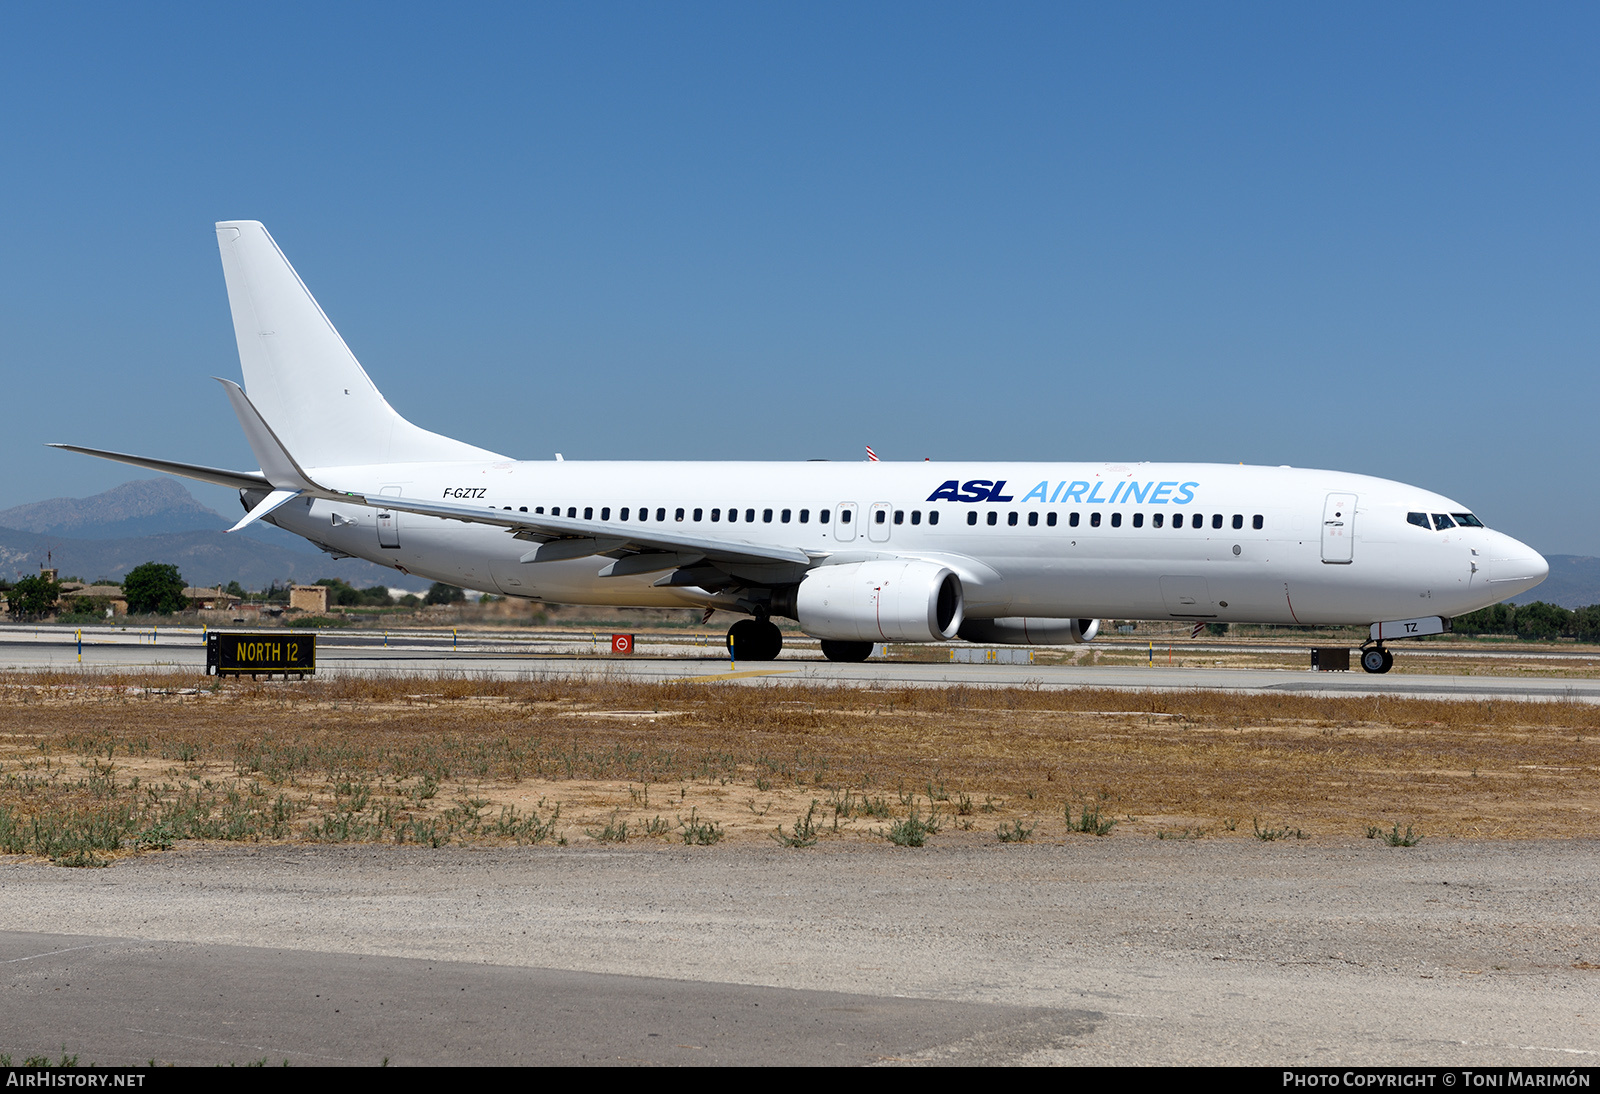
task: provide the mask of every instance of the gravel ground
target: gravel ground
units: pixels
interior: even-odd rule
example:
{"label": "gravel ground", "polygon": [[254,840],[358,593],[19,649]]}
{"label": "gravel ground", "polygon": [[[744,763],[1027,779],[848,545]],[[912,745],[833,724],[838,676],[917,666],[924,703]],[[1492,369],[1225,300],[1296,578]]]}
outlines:
{"label": "gravel ground", "polygon": [[[1432,841],[1405,850],[1370,842],[1159,841],[1125,836],[1005,846],[952,832],[923,849],[832,846],[799,851],[779,847],[461,848],[184,845],[98,870],[70,870],[21,859],[0,859],[0,930],[11,932],[238,947],[645,978],[984,1007],[1044,1008],[1061,1022],[1018,1011],[1019,1033],[979,1051],[950,1032],[956,1011],[942,1011],[915,1052],[899,1045],[893,1059],[963,1062],[1207,1064],[1536,1064],[1585,1067],[1600,1063],[1600,852],[1593,841],[1494,842]],[[28,944],[42,953],[60,943],[12,941],[4,997],[14,1019],[39,987]],[[794,1022],[789,1062],[828,1061],[825,1043]]]}

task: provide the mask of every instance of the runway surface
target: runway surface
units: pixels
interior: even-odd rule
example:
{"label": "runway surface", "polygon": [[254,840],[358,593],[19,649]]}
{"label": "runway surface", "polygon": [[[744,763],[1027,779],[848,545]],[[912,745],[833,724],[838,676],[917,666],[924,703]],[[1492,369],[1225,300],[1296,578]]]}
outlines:
{"label": "runway surface", "polygon": [[[391,635],[329,631],[318,639],[318,667],[321,672],[393,673],[547,677],[584,676],[758,684],[815,683],[867,686],[1022,686],[1052,688],[1091,687],[1125,690],[1216,690],[1258,694],[1383,695],[1426,698],[1511,699],[1600,702],[1600,678],[1517,675],[1458,675],[1406,669],[1437,667],[1439,654],[1397,646],[1397,670],[1387,675],[1257,668],[1138,666],[921,663],[876,658],[863,664],[837,664],[824,660],[814,646],[794,644],[775,662],[732,662],[715,643],[696,644],[691,638],[641,641],[641,652],[631,656],[608,656],[607,635],[562,633],[507,636],[398,633]],[[90,669],[133,671],[204,671],[203,634],[197,629],[129,631],[106,629],[85,632],[80,664]],[[0,669],[77,668],[80,654],[71,630],[0,626]],[[1588,659],[1580,655],[1553,654],[1551,663]],[[1191,661],[1204,654],[1187,648],[1181,655]],[[1473,658],[1495,657],[1493,650],[1473,653]]]}
{"label": "runway surface", "polygon": [[68,1052],[98,1063],[515,1063],[1533,1064],[1590,1067],[1600,1060],[1599,944],[1595,928],[1600,858],[1594,843],[1429,841],[1404,849],[1363,840],[1277,843],[1079,837],[1059,845],[1011,845],[942,836],[926,849],[634,846],[500,849],[187,845],[91,871],[0,859],[0,988],[8,1053]]}

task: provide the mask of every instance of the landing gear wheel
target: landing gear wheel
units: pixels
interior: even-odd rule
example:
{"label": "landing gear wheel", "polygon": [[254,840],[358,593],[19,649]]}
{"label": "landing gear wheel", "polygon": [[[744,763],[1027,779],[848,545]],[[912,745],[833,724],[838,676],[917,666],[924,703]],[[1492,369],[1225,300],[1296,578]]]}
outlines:
{"label": "landing gear wheel", "polygon": [[767,661],[776,659],[782,648],[782,633],[776,625],[767,620],[745,619],[732,624],[727,635],[727,644],[732,660]]}
{"label": "landing gear wheel", "polygon": [[823,639],[820,644],[824,656],[830,661],[846,663],[859,663],[869,659],[874,649],[874,643]]}
{"label": "landing gear wheel", "polygon": [[1368,673],[1377,674],[1387,673],[1392,668],[1394,660],[1393,653],[1383,647],[1372,647],[1363,651],[1361,655],[1362,668]]}

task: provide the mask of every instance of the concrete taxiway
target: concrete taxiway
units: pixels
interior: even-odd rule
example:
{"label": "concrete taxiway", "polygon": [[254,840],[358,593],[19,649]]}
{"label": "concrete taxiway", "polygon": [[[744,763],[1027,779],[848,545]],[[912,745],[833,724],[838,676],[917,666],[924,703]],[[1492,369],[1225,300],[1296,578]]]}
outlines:
{"label": "concrete taxiway", "polygon": [[[898,687],[983,686],[1063,688],[1089,687],[1125,690],[1213,690],[1246,693],[1477,699],[1529,699],[1600,703],[1600,678],[1511,675],[1455,675],[1437,672],[1438,656],[1397,646],[1397,670],[1387,675],[1293,669],[1136,665],[1063,665],[924,663],[877,658],[863,664],[836,664],[823,659],[813,643],[793,642],[777,662],[731,662],[715,637],[647,640],[631,657],[606,654],[608,636],[570,633],[515,635],[335,632],[320,635],[317,652],[319,672],[439,674],[509,677],[627,677],[645,680],[745,683],[808,683]],[[0,670],[77,669],[202,672],[206,661],[200,629],[85,631],[81,651],[71,630],[0,626]],[[1431,671],[1406,672],[1408,657]]]}
{"label": "concrete taxiway", "polygon": [[1373,841],[1159,841],[1122,835],[1015,846],[952,832],[924,848],[731,846],[453,848],[188,845],[87,871],[16,859],[0,861],[0,983],[7,1052],[76,1052],[83,1062],[276,1063],[929,1063],[1594,1065],[1600,1058],[1596,917],[1600,856],[1593,842],[1434,842],[1394,849]]}

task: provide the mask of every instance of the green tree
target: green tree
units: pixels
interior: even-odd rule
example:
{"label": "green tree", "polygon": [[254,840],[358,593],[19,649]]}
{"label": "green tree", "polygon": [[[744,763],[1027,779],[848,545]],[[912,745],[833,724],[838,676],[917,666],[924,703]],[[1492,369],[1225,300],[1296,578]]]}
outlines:
{"label": "green tree", "polygon": [[464,591],[457,587],[441,582],[434,582],[430,588],[424,599],[428,605],[440,605],[464,602],[465,598]]}
{"label": "green tree", "polygon": [[40,575],[21,578],[7,593],[10,611],[13,617],[19,620],[37,619],[54,609],[60,595],[60,584]]}
{"label": "green tree", "polygon": [[148,613],[171,614],[188,607],[184,594],[185,584],[176,565],[148,562],[130,570],[123,582],[123,589],[130,613],[144,614]]}

